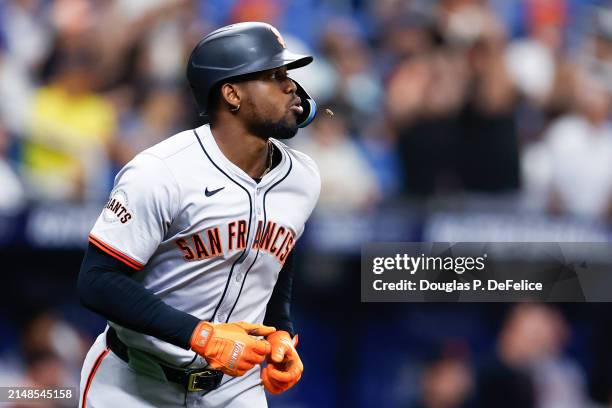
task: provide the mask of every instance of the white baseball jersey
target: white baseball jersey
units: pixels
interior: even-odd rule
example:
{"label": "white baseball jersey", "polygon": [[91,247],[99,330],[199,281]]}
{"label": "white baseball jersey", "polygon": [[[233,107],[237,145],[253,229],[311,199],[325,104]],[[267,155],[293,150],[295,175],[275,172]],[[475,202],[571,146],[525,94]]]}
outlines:
{"label": "white baseball jersey", "polygon": [[[118,174],[109,200],[90,233],[90,242],[138,271],[132,276],[168,304],[201,319],[214,322],[243,321],[262,324],[271,294],[282,266],[301,235],[319,196],[320,178],[315,163],[308,157],[276,140],[270,139],[282,154],[282,161],[257,183],[251,177],[225,157],[217,145],[208,125],[179,133],[137,155]],[[194,353],[147,335],[133,331],[111,322],[121,340],[129,346],[152,354],[172,365],[198,367],[206,364]]]}

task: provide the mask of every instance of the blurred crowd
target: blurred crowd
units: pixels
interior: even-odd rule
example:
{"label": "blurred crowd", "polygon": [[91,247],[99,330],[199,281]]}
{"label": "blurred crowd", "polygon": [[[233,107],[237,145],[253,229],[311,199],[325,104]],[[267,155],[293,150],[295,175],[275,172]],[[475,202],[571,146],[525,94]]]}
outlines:
{"label": "blurred crowd", "polygon": [[511,408],[585,408],[603,406],[592,402],[589,394],[586,374],[583,368],[566,353],[570,333],[568,323],[557,308],[541,304],[519,304],[510,309],[498,332],[494,354],[484,359],[481,364],[475,365],[468,346],[463,342],[450,342],[441,346],[437,353],[423,363],[420,397],[412,408],[461,408],[484,407]]}
{"label": "blurred crowd", "polygon": [[[325,332],[328,336],[323,349],[337,350],[338,355],[359,347],[372,350],[355,361],[355,355],[349,353],[343,358],[361,366],[365,360],[377,368],[371,373],[386,385],[379,387],[373,381],[360,386],[360,376],[353,372],[341,381],[348,383],[350,396],[339,393],[334,383],[324,380],[342,376],[341,363],[336,367],[322,364],[321,344],[302,344],[302,352],[312,357],[307,359],[310,373],[299,387],[286,395],[269,400],[272,407],[323,407],[348,406],[370,407],[449,408],[602,408],[612,407],[612,374],[609,369],[611,353],[609,346],[612,336],[609,317],[595,318],[603,326],[598,330],[588,329],[588,358],[576,356],[576,342],[585,341],[585,334],[577,331],[576,321],[571,322],[559,306],[535,303],[524,303],[505,307],[496,324],[481,316],[471,323],[466,312],[454,304],[437,308],[421,306],[419,321],[413,321],[413,331],[426,330],[420,335],[411,334],[407,344],[402,341],[406,333],[390,338],[381,339],[378,333],[379,344],[372,344],[366,335],[347,342],[346,333]],[[0,343],[0,385],[25,386],[41,388],[68,387],[77,390],[82,362],[92,341],[91,334],[59,310],[48,309],[33,315],[23,323],[19,336],[13,339],[4,338]],[[74,406],[75,399],[68,401],[54,401],[17,404],[16,408],[42,407],[55,408]],[[306,339],[321,338],[320,327],[311,327],[306,332]],[[382,317],[376,323],[387,327],[392,334],[396,329],[390,319]],[[461,330],[452,329],[452,319],[469,330],[462,336],[456,336]],[[0,333],[6,334],[6,321],[0,321]],[[440,312],[444,313],[435,323],[430,318]],[[338,335],[345,339],[334,345],[333,338]],[[312,394],[316,388],[323,398],[316,398]],[[430,344],[423,344],[432,334],[434,338]],[[468,328],[473,324],[480,326],[476,331]],[[448,313],[450,308],[458,309],[456,314]],[[427,333],[434,324],[436,333]],[[369,328],[374,322],[361,323]]]}
{"label": "blurred crowd", "polygon": [[612,131],[609,120],[612,81],[612,8],[600,0],[417,0],[343,1],[304,0],[297,2],[274,0],[8,0],[0,3],[0,181],[4,187],[0,209],[13,212],[32,202],[100,202],[108,195],[115,172],[138,152],[180,130],[201,125],[184,76],[184,64],[191,49],[203,35],[226,23],[253,20],[267,21],[279,27],[291,49],[315,55],[317,63],[293,73],[315,97],[321,107],[334,111],[334,116],[322,115],[291,143],[314,157],[321,170],[323,181],[320,207],[364,210],[398,199],[428,200],[432,198],[480,195],[516,198],[516,209],[607,222],[612,215]]}
{"label": "blurred crowd", "polygon": [[[75,393],[79,386],[81,366],[92,341],[87,335],[64,319],[60,314],[48,310],[36,315],[23,326],[19,337],[9,349],[0,354],[0,386],[13,386],[31,387],[43,389],[64,389],[71,388]],[[75,406],[75,399],[71,397],[66,400],[45,401],[39,402],[25,401],[9,406],[17,408],[59,408]]]}

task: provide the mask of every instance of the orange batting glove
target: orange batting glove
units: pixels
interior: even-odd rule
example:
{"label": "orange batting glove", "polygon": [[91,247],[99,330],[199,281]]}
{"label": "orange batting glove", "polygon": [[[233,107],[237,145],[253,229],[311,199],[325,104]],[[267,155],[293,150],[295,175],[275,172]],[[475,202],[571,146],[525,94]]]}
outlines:
{"label": "orange batting glove", "polygon": [[276,331],[266,337],[271,346],[271,353],[267,360],[268,364],[261,370],[261,376],[263,384],[266,390],[273,394],[279,394],[287,390],[296,384],[300,379],[304,368],[301,360],[295,348],[297,344],[297,336],[292,340],[289,333],[285,331]]}
{"label": "orange batting glove", "polygon": [[250,324],[245,322],[213,324],[202,320],[196,327],[190,341],[191,349],[205,358],[211,368],[217,369],[230,376],[241,376],[258,364],[262,363],[272,348],[267,340],[258,339],[253,336],[267,336],[274,332],[276,328],[257,324]]}

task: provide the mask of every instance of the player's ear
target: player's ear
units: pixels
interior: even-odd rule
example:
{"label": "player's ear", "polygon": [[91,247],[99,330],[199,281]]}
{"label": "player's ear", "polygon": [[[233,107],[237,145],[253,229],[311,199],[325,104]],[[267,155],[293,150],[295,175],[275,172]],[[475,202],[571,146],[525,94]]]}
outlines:
{"label": "player's ear", "polygon": [[240,96],[240,91],[236,85],[230,83],[226,83],[221,86],[220,92],[221,90],[221,96],[225,103],[231,111],[236,111],[239,109],[241,101]]}

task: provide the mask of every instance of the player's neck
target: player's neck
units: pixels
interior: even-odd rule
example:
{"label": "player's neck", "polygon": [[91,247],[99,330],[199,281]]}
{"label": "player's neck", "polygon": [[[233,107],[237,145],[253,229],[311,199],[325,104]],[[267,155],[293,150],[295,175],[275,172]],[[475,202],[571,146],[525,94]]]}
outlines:
{"label": "player's neck", "polygon": [[226,158],[241,169],[251,177],[255,179],[260,178],[265,171],[269,164],[268,155],[269,151],[267,141],[246,132],[246,130],[237,128],[233,126],[224,126],[220,123],[210,128],[217,145]]}

